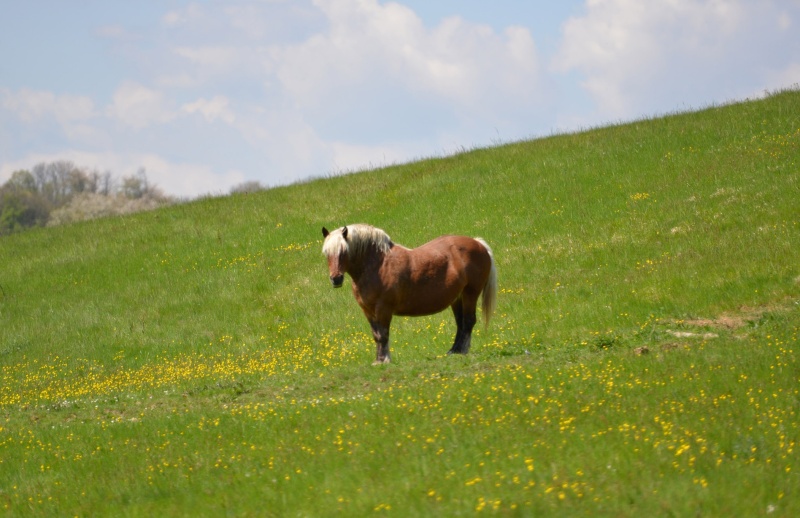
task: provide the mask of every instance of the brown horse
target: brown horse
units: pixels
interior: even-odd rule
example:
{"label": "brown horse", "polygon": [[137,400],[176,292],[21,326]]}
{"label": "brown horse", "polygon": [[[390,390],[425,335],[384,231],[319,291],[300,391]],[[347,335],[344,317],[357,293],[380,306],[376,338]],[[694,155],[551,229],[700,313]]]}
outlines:
{"label": "brown horse", "polygon": [[394,243],[383,230],[365,224],[355,224],[330,232],[323,227],[324,242],[322,252],[327,256],[330,279],[334,287],[342,287],[345,272],[352,278],[353,293],[370,324],[376,345],[376,364],[389,362],[389,328],[393,315],[418,316],[437,313],[451,306],[456,322],[457,330],[453,345],[448,354],[465,354],[469,351],[472,331],[476,321],[477,299],[482,295],[482,311],[484,320],[487,325],[495,307],[497,286],[496,272],[492,251],[485,241],[462,236],[442,236],[412,250]]}

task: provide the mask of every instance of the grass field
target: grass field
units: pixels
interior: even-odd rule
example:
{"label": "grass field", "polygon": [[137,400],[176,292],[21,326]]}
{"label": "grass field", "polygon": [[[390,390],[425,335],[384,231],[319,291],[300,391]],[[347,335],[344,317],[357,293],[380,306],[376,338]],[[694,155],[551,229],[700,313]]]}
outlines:
{"label": "grass field", "polygon": [[[553,515],[584,516],[800,516],[800,343],[800,90],[775,93],[765,99],[479,150],[250,194],[200,200],[148,213],[37,230],[0,238],[0,512],[13,516],[366,516]],[[477,329],[469,356],[446,357],[455,330],[449,313],[392,322],[391,365],[373,367],[374,347],[366,321],[348,290],[333,290],[328,282],[320,229],[364,221],[385,229],[396,242],[412,247],[447,232],[484,237],[495,251],[499,280],[498,312],[488,329]]]}

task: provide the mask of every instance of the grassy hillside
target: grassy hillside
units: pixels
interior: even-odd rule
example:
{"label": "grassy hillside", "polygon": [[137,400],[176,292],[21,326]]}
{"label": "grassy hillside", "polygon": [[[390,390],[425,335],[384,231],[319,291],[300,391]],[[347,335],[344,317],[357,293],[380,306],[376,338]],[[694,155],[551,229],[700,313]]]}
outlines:
{"label": "grassy hillside", "polygon": [[[298,516],[386,514],[401,516],[487,513],[597,515],[796,515],[800,512],[797,444],[800,433],[800,370],[796,359],[800,306],[800,91],[787,91],[756,101],[492,148],[245,195],[203,200],[152,212],[6,236],[0,242],[0,509],[11,515],[161,515],[208,514]],[[500,285],[497,314],[490,328],[478,330],[469,357],[445,357],[455,329],[449,314],[392,322],[392,365],[373,368],[374,348],[367,323],[348,290],[331,290],[321,249],[321,228],[364,221],[385,229],[396,242],[413,247],[446,232],[484,237],[495,249]]]}

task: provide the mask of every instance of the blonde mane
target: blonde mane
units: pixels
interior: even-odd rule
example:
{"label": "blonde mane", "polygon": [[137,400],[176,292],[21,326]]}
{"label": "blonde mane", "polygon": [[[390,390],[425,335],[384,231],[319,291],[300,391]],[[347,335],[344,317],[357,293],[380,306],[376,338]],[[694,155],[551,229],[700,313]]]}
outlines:
{"label": "blonde mane", "polygon": [[[372,246],[376,247],[380,253],[388,253],[391,248],[394,244],[386,232],[381,229],[365,224],[353,224],[333,231],[327,236],[323,244],[322,253],[329,257],[342,254],[347,252],[349,258],[357,258],[362,256]],[[347,228],[347,237],[342,236],[344,228]]]}

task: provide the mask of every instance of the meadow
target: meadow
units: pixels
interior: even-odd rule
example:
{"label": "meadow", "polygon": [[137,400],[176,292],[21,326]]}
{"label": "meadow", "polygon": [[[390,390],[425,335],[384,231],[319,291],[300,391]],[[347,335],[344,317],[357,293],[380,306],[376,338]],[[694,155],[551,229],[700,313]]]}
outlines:
{"label": "meadow", "polygon": [[[148,212],[14,234],[0,239],[0,513],[9,516],[471,516],[477,514],[523,516],[800,516],[800,363],[800,91],[794,89],[750,101],[470,151],[251,193],[199,200]],[[387,231],[394,241],[412,247],[445,233],[481,236],[494,248],[499,278],[498,310],[489,328],[477,328],[469,356],[447,357],[455,329],[450,313],[392,321],[392,364],[373,367],[374,347],[368,325],[348,289],[332,290],[321,251],[321,228],[366,221]]]}

